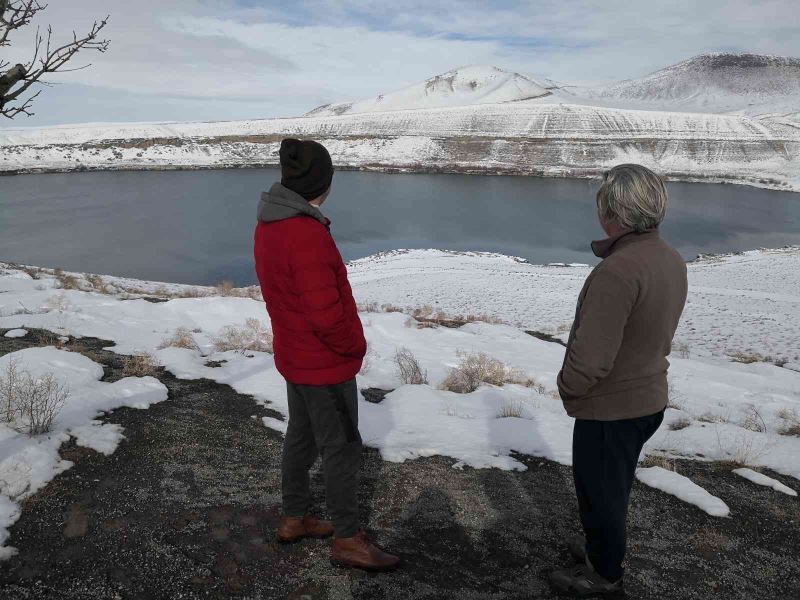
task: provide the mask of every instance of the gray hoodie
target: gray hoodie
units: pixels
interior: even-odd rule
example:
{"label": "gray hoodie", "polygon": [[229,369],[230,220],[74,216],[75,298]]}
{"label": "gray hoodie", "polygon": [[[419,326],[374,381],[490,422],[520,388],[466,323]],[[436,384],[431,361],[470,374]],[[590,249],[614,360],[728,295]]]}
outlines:
{"label": "gray hoodie", "polygon": [[276,182],[268,192],[263,192],[258,206],[257,219],[262,222],[274,222],[304,215],[314,218],[327,227],[331,223],[320,211],[317,207],[312,205],[297,193]]}

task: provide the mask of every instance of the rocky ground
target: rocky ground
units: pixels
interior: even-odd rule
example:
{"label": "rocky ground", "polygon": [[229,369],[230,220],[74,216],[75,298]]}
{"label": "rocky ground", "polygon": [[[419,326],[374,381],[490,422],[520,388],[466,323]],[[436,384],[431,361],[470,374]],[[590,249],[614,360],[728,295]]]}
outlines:
{"label": "rocky ground", "polygon": [[[279,515],[279,467],[282,436],[260,424],[269,411],[227,387],[205,380],[181,381],[162,371],[158,376],[170,390],[170,400],[144,411],[124,408],[104,417],[123,426],[127,438],[111,457],[69,444],[61,454],[76,464],[23,504],[22,518],[12,527],[10,543],[21,553],[0,566],[0,599],[177,599],[181,598],[404,599],[513,599],[553,597],[546,580],[547,571],[568,561],[564,541],[578,529],[570,468],[532,457],[519,457],[529,468],[524,473],[452,468],[453,460],[437,457],[400,464],[384,462],[376,452],[365,448],[360,501],[369,532],[384,546],[402,555],[404,564],[396,573],[373,575],[330,567],[327,542],[307,541],[289,546],[276,544],[272,532]],[[719,520],[658,491],[635,484],[629,521],[628,597],[665,600],[722,598],[787,600],[800,598],[800,501],[745,481],[719,465],[679,460],[678,469],[730,505],[733,517]],[[120,378],[121,359],[100,349],[110,343],[85,339],[65,345],[107,365],[106,380]],[[0,354],[49,341],[41,331],[22,339],[0,339]],[[315,497],[324,514],[323,482],[318,474],[313,480]],[[798,482],[769,473],[795,487]]]}

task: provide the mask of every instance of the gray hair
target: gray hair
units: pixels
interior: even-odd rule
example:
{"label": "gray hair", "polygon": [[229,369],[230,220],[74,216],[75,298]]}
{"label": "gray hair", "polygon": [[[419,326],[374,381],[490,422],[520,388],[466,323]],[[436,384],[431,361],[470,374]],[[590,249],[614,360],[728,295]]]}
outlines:
{"label": "gray hair", "polygon": [[615,222],[623,228],[641,231],[658,227],[666,215],[668,201],[666,189],[662,178],[646,167],[635,164],[621,164],[604,173],[602,184],[597,194],[597,204],[600,218],[605,222]]}

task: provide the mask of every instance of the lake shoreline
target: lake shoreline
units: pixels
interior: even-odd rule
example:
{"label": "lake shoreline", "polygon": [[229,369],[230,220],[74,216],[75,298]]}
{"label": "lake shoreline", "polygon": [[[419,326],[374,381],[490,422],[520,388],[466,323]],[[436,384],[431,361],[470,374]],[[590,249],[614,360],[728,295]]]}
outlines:
{"label": "lake shoreline", "polygon": [[[528,177],[546,179],[600,179],[605,168],[565,168],[555,171],[551,169],[528,169],[481,166],[409,164],[405,165],[376,163],[361,165],[335,165],[335,170],[374,173],[424,175],[462,175],[512,177]],[[261,162],[255,163],[207,164],[196,164],[120,165],[116,166],[102,165],[67,167],[43,167],[0,170],[0,177],[9,177],[25,175],[82,173],[97,172],[149,172],[245,170],[279,168],[278,162]],[[665,181],[687,183],[709,183],[740,186],[777,191],[790,192],[800,194],[800,185],[794,186],[784,181],[764,178],[732,177],[691,175],[679,172],[660,172]]]}

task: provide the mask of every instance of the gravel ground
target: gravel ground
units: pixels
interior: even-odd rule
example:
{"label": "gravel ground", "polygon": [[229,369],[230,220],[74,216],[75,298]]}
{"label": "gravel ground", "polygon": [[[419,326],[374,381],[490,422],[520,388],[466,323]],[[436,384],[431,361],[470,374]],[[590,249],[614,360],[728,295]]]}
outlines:
{"label": "gravel ground", "polygon": [[[535,457],[519,457],[529,468],[524,473],[452,468],[453,460],[437,457],[399,464],[384,462],[374,450],[365,449],[360,500],[365,522],[378,542],[403,556],[403,566],[393,574],[373,575],[330,567],[326,541],[306,541],[290,546],[276,544],[272,531],[279,517],[279,471],[281,436],[251,417],[273,414],[228,387],[207,380],[181,381],[162,371],[158,376],[170,391],[170,400],[143,411],[122,407],[104,418],[124,426],[126,439],[111,457],[68,443],[61,454],[76,464],[23,504],[22,518],[12,527],[10,542],[21,554],[0,565],[0,599],[179,599],[183,598],[400,599],[508,599],[553,598],[546,579],[548,571],[569,561],[563,542],[579,529],[570,469]],[[733,518],[717,519],[658,491],[635,484],[629,513],[628,598],[686,599],[800,599],[800,501],[741,479],[721,466],[680,460],[677,469],[729,503]],[[120,377],[121,360],[100,348],[110,343],[85,339],[66,344],[107,365],[106,380]],[[34,331],[24,339],[0,339],[0,354],[45,342],[44,333]],[[322,480],[317,472],[313,478],[314,496],[324,515]],[[796,488],[798,482],[771,474]]]}

